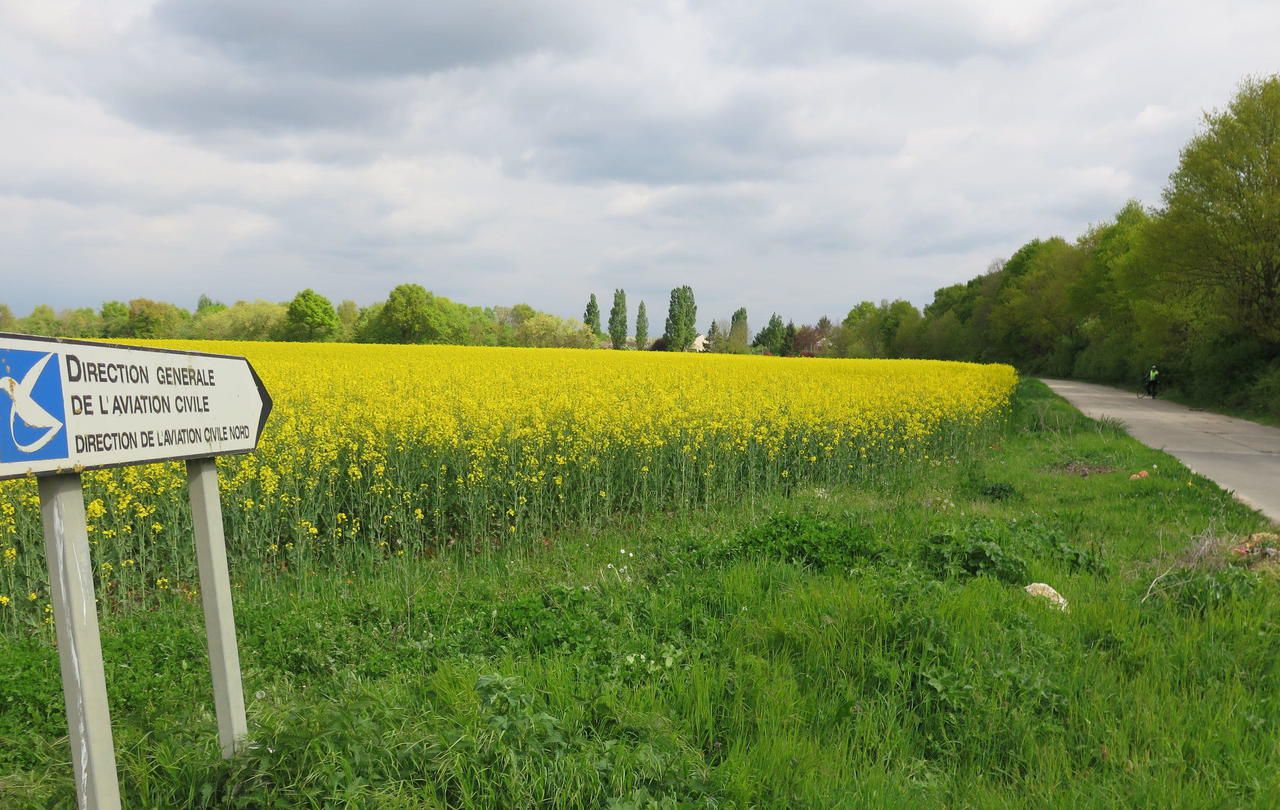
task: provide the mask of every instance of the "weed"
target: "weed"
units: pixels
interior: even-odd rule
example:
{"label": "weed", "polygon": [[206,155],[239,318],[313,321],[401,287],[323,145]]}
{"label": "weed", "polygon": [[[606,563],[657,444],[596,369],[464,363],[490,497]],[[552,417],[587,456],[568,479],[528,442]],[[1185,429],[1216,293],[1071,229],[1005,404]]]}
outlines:
{"label": "weed", "polygon": [[926,567],[937,575],[945,577],[960,576],[990,576],[1007,583],[1017,584],[1026,582],[1028,570],[1027,561],[1004,547],[996,534],[984,532],[979,528],[972,528],[967,531],[956,533],[934,535],[927,540],[922,549],[921,560]]}
{"label": "weed", "polygon": [[743,532],[735,549],[730,550],[726,557],[753,556],[775,559],[799,565],[826,568],[849,569],[880,560],[887,552],[885,546],[874,538],[867,528],[858,523],[852,515],[843,515],[836,519],[800,512],[787,511],[774,514],[762,523]]}
{"label": "weed", "polygon": [[979,489],[980,495],[987,500],[996,501],[1006,501],[1014,498],[1018,494],[1016,488],[1011,484],[1004,482],[983,484]]}

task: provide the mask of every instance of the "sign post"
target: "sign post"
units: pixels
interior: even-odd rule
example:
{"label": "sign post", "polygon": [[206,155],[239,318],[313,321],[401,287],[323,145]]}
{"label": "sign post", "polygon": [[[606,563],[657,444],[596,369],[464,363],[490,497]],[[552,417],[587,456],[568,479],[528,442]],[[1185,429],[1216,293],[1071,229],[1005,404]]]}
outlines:
{"label": "sign post", "polygon": [[214,458],[188,460],[186,465],[197,553],[201,594],[205,619],[207,643],[211,667],[220,744],[224,758],[230,758],[247,733],[247,727],[233,614],[216,467]]}
{"label": "sign post", "polygon": [[0,334],[0,479],[37,475],[53,609],[78,801],[82,810],[118,810],[120,804],[80,474],[84,470],[171,460],[186,460],[220,745],[224,757],[231,757],[247,731],[234,624],[215,456],[250,452],[256,447],[273,403],[248,361],[239,357]]}
{"label": "sign post", "polygon": [[40,478],[39,487],[50,588],[77,795],[83,808],[120,808],[120,804],[88,541],[83,493],[79,474],[71,473]]}

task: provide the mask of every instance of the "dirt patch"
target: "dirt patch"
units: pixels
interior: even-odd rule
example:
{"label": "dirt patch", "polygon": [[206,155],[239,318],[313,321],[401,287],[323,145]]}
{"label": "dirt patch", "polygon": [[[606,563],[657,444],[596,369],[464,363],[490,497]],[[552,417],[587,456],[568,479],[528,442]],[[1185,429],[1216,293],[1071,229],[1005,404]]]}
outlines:
{"label": "dirt patch", "polygon": [[1116,472],[1116,467],[1076,460],[1066,462],[1054,465],[1053,470],[1058,473],[1087,477],[1094,475],[1106,474]]}
{"label": "dirt patch", "polygon": [[1262,570],[1273,575],[1280,573],[1280,535],[1269,532],[1259,532],[1251,535],[1244,541],[1231,547],[1230,553],[1246,566],[1250,568]]}
{"label": "dirt patch", "polygon": [[1225,537],[1206,531],[1194,539],[1191,545],[1171,561],[1167,568],[1152,581],[1141,602],[1145,602],[1152,597],[1185,591],[1190,598],[1182,601],[1204,605],[1220,601],[1236,593],[1249,591],[1254,575],[1264,575],[1270,578],[1280,578],[1280,535],[1268,532],[1255,533],[1245,537]]}

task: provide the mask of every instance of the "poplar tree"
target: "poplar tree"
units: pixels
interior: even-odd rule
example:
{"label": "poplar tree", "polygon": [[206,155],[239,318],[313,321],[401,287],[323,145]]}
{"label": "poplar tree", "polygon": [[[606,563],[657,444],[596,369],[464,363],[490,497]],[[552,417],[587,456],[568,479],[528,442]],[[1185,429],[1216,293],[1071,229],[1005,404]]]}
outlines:
{"label": "poplar tree", "polygon": [[596,296],[593,292],[585,309],[583,321],[591,331],[598,336],[602,333],[599,308]]}
{"label": "poplar tree", "polygon": [[735,353],[747,353],[750,337],[747,318],[747,309],[740,308],[733,313],[728,335],[726,352]]}
{"label": "poplar tree", "polygon": [[644,350],[648,348],[648,320],[645,302],[641,301],[638,307],[635,328],[635,336],[636,348],[639,350]]}
{"label": "poplar tree", "polygon": [[669,309],[664,336],[670,351],[686,351],[696,337],[696,305],[691,287],[685,285],[671,290]]}
{"label": "poplar tree", "polygon": [[625,349],[627,333],[627,319],[625,290],[615,289],[614,297],[609,319],[609,333],[613,349]]}

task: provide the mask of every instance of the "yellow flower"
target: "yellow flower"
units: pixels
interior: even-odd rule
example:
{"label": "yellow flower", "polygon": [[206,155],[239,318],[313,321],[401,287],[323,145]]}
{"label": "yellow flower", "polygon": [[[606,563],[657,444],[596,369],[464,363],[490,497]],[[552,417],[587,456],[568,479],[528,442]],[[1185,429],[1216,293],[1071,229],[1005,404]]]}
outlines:
{"label": "yellow flower", "polygon": [[[880,464],[902,465],[955,454],[968,435],[1006,409],[1017,376],[1010,366],[907,360],[843,360],[545,349],[163,341],[165,346],[248,356],[274,398],[274,410],[257,452],[218,459],[227,537],[323,537],[335,546],[385,541],[413,520],[423,525],[407,543],[468,542],[503,534],[539,537],[568,521],[597,517],[619,506],[645,508],[735,494],[771,484],[860,482]],[[171,517],[185,508],[186,478],[181,462],[86,473],[92,497],[85,508],[101,543],[123,555],[158,537],[189,542]],[[32,480],[0,481],[0,537],[21,536],[0,547],[0,562],[15,564],[21,543],[38,544],[38,496]],[[145,570],[144,581],[155,581],[159,571]],[[123,576],[134,560],[116,564]]]}

